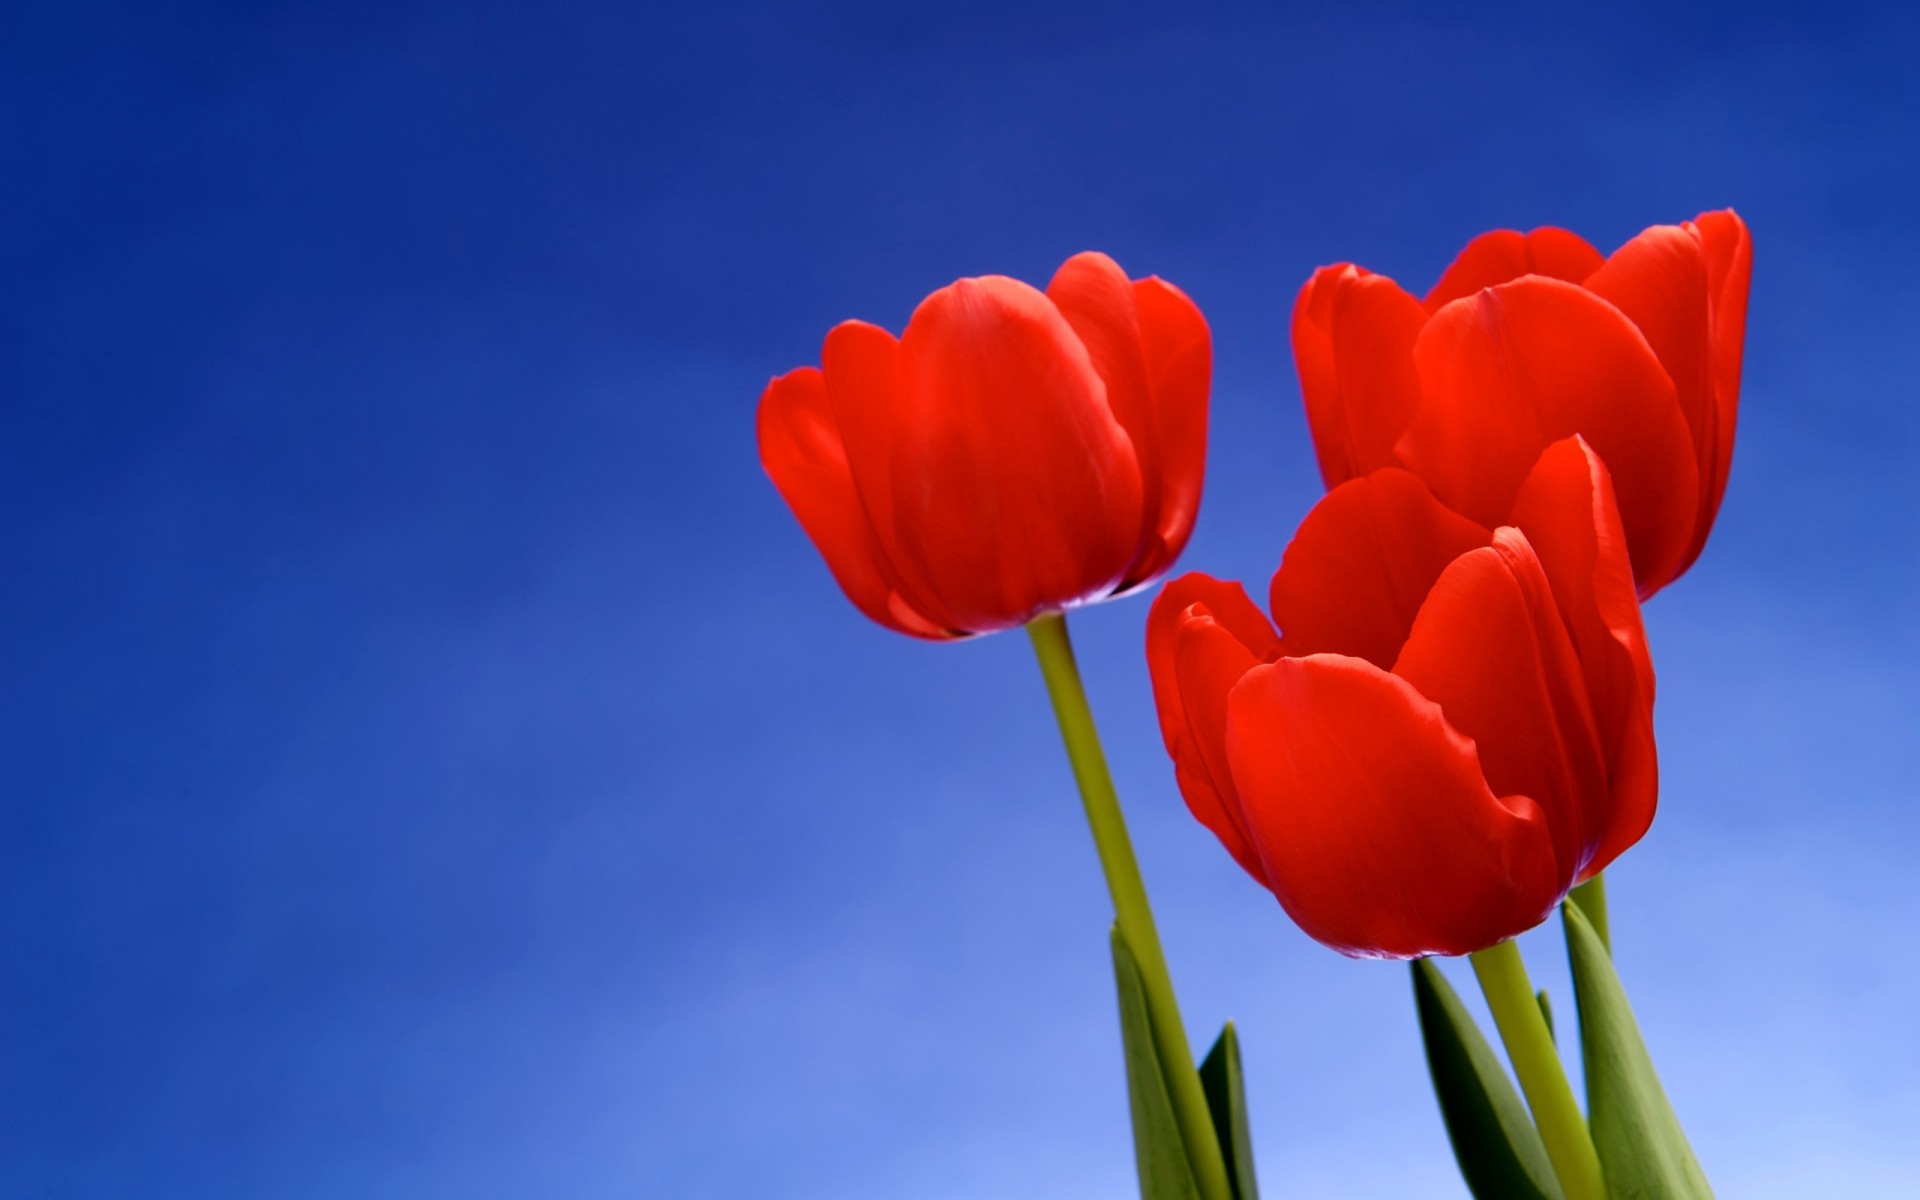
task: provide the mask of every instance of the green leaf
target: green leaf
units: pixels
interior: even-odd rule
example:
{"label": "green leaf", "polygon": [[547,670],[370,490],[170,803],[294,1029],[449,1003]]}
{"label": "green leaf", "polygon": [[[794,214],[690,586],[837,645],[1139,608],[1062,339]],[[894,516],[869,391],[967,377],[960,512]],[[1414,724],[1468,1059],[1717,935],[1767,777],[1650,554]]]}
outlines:
{"label": "green leaf", "polygon": [[1417,1009],[1431,1078],[1461,1175],[1476,1200],[1562,1200],[1563,1194],[1535,1124],[1498,1058],[1437,966],[1424,958],[1411,963]]}
{"label": "green leaf", "polygon": [[1712,1191],[1693,1154],[1660,1083],[1606,949],[1590,922],[1577,906],[1563,905],[1563,920],[1578,1009],[1593,1141],[1606,1175],[1610,1200],[1711,1200]]}
{"label": "green leaf", "polygon": [[1548,995],[1544,988],[1536,991],[1536,1001],[1548,1031],[1550,1038],[1557,1038],[1552,1010]]}
{"label": "green leaf", "polygon": [[1111,937],[1137,1167],[1142,1200],[1201,1200],[1199,1191],[1175,1116],[1165,1075],[1156,1052],[1144,988],[1137,963],[1116,922]]}
{"label": "green leaf", "polygon": [[1243,1078],[1237,1034],[1233,1023],[1228,1021],[1199,1069],[1201,1080],[1236,1200],[1258,1200],[1243,1084]]}

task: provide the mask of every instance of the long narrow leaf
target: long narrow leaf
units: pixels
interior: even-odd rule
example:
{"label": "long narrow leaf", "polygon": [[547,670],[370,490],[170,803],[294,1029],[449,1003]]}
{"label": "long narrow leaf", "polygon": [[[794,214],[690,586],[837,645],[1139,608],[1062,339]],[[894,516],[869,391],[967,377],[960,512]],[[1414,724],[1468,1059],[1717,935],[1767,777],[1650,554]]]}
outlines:
{"label": "long narrow leaf", "polygon": [[1137,963],[1116,922],[1111,937],[1137,1167],[1142,1200],[1201,1200],[1174,1112],[1166,1079],[1156,1052],[1144,988]]}
{"label": "long narrow leaf", "polygon": [[1423,958],[1411,964],[1419,1020],[1434,1089],[1463,1180],[1477,1200],[1562,1200],[1563,1194],[1539,1134],[1509,1077],[1472,1017],[1437,967]]}
{"label": "long narrow leaf", "polygon": [[1201,1066],[1199,1073],[1236,1200],[1258,1200],[1237,1034],[1233,1023],[1228,1021]]}
{"label": "long narrow leaf", "polygon": [[1578,906],[1562,905],[1567,944],[1577,1004],[1589,1100],[1591,1130],[1613,1200],[1711,1200],[1711,1190],[1663,1090],[1605,946]]}

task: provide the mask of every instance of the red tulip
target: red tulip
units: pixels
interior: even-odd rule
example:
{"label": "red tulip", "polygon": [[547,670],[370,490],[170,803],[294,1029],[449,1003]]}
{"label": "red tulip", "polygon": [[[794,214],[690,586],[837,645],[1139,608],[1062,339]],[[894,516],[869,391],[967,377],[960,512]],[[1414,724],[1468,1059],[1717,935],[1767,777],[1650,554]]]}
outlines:
{"label": "red tulip", "polygon": [[1090,251],[1068,259],[1043,292],[1001,275],[964,279],[935,292],[918,306],[900,339],[864,321],[846,321],[827,334],[820,368],[802,367],[772,380],[762,396],[758,421],[761,461],[850,599],[866,616],[901,633],[944,640],[1022,625],[1036,616],[1137,588],[1165,573],[1189,539],[1203,477],[1211,353],[1209,327],[1183,292],[1154,277],[1132,282],[1110,258]]}
{"label": "red tulip", "polygon": [[1612,472],[1640,595],[1648,597],[1687,570],[1703,548],[1725,490],[1736,422],[1751,252],[1746,226],[1731,210],[1702,214],[1694,222],[1649,228],[1607,258],[1574,234],[1556,228],[1488,233],[1469,244],[1422,302],[1388,279],[1347,263],[1320,269],[1300,292],[1291,322],[1295,357],[1322,472],[1329,488],[1387,465],[1412,470],[1449,506],[1487,525],[1501,520],[1537,455],[1550,442],[1578,433],[1598,451]]}
{"label": "red tulip", "polygon": [[1190,809],[1309,935],[1350,956],[1389,957],[1471,953],[1539,924],[1574,885],[1597,873],[1646,831],[1658,791],[1651,712],[1654,684],[1609,471],[1582,439],[1567,438],[1539,454],[1496,530],[1447,508],[1409,471],[1387,467],[1337,486],[1308,514],[1270,586],[1276,631],[1237,585],[1192,572],[1165,587],[1149,615],[1148,654],[1163,737]]}

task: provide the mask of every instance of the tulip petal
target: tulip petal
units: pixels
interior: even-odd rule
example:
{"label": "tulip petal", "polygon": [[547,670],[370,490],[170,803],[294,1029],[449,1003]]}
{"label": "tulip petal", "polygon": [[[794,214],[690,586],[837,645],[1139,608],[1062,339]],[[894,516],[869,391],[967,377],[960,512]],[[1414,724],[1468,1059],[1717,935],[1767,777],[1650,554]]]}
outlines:
{"label": "tulip petal", "polygon": [[1695,221],[1706,260],[1711,307],[1717,439],[1703,486],[1707,498],[1702,510],[1708,528],[1718,511],[1729,475],[1737,417],[1752,258],[1751,241],[1746,225],[1731,209],[1701,214]]}
{"label": "tulip petal", "polygon": [[938,627],[969,632],[982,632],[964,624],[943,601],[905,551],[897,534],[892,465],[897,426],[905,403],[901,390],[899,342],[888,331],[866,322],[848,320],[830,330],[822,346],[822,370],[834,424],[840,432],[849,472],[896,591]]}
{"label": "tulip petal", "polygon": [[1318,270],[1297,298],[1292,320],[1292,339],[1311,433],[1323,477],[1329,488],[1377,469],[1397,464],[1394,448],[1419,400],[1419,382],[1411,352],[1427,317],[1419,302],[1388,278],[1343,264]]}
{"label": "tulip petal", "polygon": [[1105,385],[1106,398],[1115,419],[1125,429],[1135,449],[1141,481],[1142,507],[1148,537],[1160,506],[1161,477],[1157,423],[1150,374],[1143,354],[1141,326],[1133,286],[1122,269],[1109,256],[1089,251],[1068,258],[1047,286],[1046,293],[1084,346],[1094,368]]}
{"label": "tulip petal", "polygon": [[1654,817],[1658,790],[1657,753],[1653,725],[1654,675],[1610,478],[1598,455],[1579,438],[1559,441],[1543,453],[1516,500],[1512,520],[1534,548],[1579,657],[1608,770],[1609,802],[1594,834],[1595,847],[1581,879],[1597,874],[1644,834]]}
{"label": "tulip petal", "polygon": [[841,437],[833,418],[822,371],[806,366],[772,380],[763,394],[756,419],[762,463],[849,599],[869,618],[896,631],[938,641],[961,636],[934,623],[901,595],[854,487]]}
{"label": "tulip petal", "polygon": [[1548,226],[1523,234],[1513,230],[1497,230],[1481,235],[1468,244],[1449,266],[1422,302],[1430,314],[1456,299],[1531,274],[1580,283],[1605,262],[1600,252],[1584,239],[1567,230]]}
{"label": "tulip petal", "polygon": [[1483,779],[1472,742],[1451,728],[1439,708],[1403,680],[1354,657],[1316,655],[1253,668],[1232,691],[1228,707],[1227,748],[1235,788],[1274,892],[1286,911],[1311,936],[1348,956],[1397,958],[1472,952],[1530,928],[1546,917],[1563,886],[1543,814],[1527,796],[1498,798]]}
{"label": "tulip petal", "polygon": [[1181,792],[1194,816],[1216,835],[1235,860],[1265,887],[1269,884],[1234,794],[1225,749],[1226,711],[1230,689],[1251,669],[1280,655],[1279,638],[1239,585],[1192,572],[1170,583],[1155,599],[1147,624],[1147,655],[1161,731]]}
{"label": "tulip petal", "polygon": [[1587,830],[1605,810],[1605,766],[1580,664],[1539,561],[1523,535],[1509,527],[1495,531],[1493,545],[1460,556],[1441,574],[1416,620],[1392,672],[1442,709],[1450,726],[1475,742],[1487,784],[1499,795],[1527,795],[1538,803],[1553,833],[1557,860],[1567,873],[1560,886],[1569,888],[1596,841]]}
{"label": "tulip petal", "polygon": [[1270,584],[1269,602],[1289,654],[1336,653],[1364,659],[1383,669],[1391,668],[1435,580],[1455,557],[1489,542],[1492,531],[1442,506],[1419,479],[1403,470],[1384,469],[1340,485],[1316,504],[1299,528]]}
{"label": "tulip petal", "polygon": [[1332,347],[1331,318],[1334,294],[1344,277],[1359,273],[1361,269],[1346,263],[1319,268],[1298,293],[1292,313],[1290,331],[1294,359],[1312,440],[1324,482],[1330,489],[1356,476],[1347,442],[1337,366]]}
{"label": "tulip petal", "polygon": [[1662,225],[1649,228],[1616,251],[1584,284],[1588,290],[1612,303],[1639,328],[1675,386],[1677,400],[1691,432],[1697,466],[1703,483],[1692,536],[1681,570],[1696,557],[1711,525],[1711,473],[1720,439],[1717,401],[1714,394],[1713,354],[1708,271],[1701,239],[1692,228]]}
{"label": "tulip petal", "polygon": [[1414,349],[1425,396],[1398,447],[1398,454],[1444,503],[1487,525],[1502,523],[1525,476],[1547,444],[1576,433],[1585,437],[1611,468],[1641,596],[1649,595],[1672,579],[1691,541],[1698,508],[1699,474],[1691,437],[1669,377],[1639,331],[1616,307],[1575,285],[1531,275],[1448,304],[1429,321]]}
{"label": "tulip petal", "polygon": [[[843,413],[835,406],[843,431],[865,419],[889,425],[885,460],[898,565],[922,579],[953,613],[957,627],[982,632],[1023,624],[1035,615],[1105,595],[1121,579],[1139,543],[1142,483],[1132,443],[1107,404],[1104,386],[1081,342],[1047,296],[1017,280],[990,276],[961,280],[932,294],[916,309],[899,344],[899,403],[892,413]],[[866,496],[868,461],[850,439],[848,449],[856,481]]]}
{"label": "tulip petal", "polygon": [[1158,511],[1151,522],[1151,539],[1127,574],[1123,590],[1149,582],[1168,570],[1188,542],[1197,515],[1205,470],[1212,353],[1210,330],[1199,308],[1181,290],[1154,276],[1133,283],[1154,410],[1160,475]]}

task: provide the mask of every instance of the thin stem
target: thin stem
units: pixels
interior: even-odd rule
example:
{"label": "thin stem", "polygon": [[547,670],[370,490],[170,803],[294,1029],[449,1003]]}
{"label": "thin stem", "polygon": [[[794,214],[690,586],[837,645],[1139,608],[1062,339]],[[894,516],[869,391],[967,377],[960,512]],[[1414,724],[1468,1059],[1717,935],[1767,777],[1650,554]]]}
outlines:
{"label": "thin stem", "polygon": [[1073,654],[1063,614],[1045,614],[1027,625],[1075,776],[1121,931],[1140,967],[1155,1042],[1171,1091],[1171,1101],[1203,1200],[1232,1200],[1225,1164],[1183,1024],[1141,876]]}
{"label": "thin stem", "polygon": [[1471,961],[1567,1200],[1605,1200],[1606,1190],[1598,1157],[1531,985],[1517,944],[1509,940],[1472,954]]}
{"label": "thin stem", "polygon": [[1570,898],[1586,917],[1605,948],[1611,953],[1611,944],[1606,895],[1603,874],[1595,874],[1592,878],[1572,890]]}

